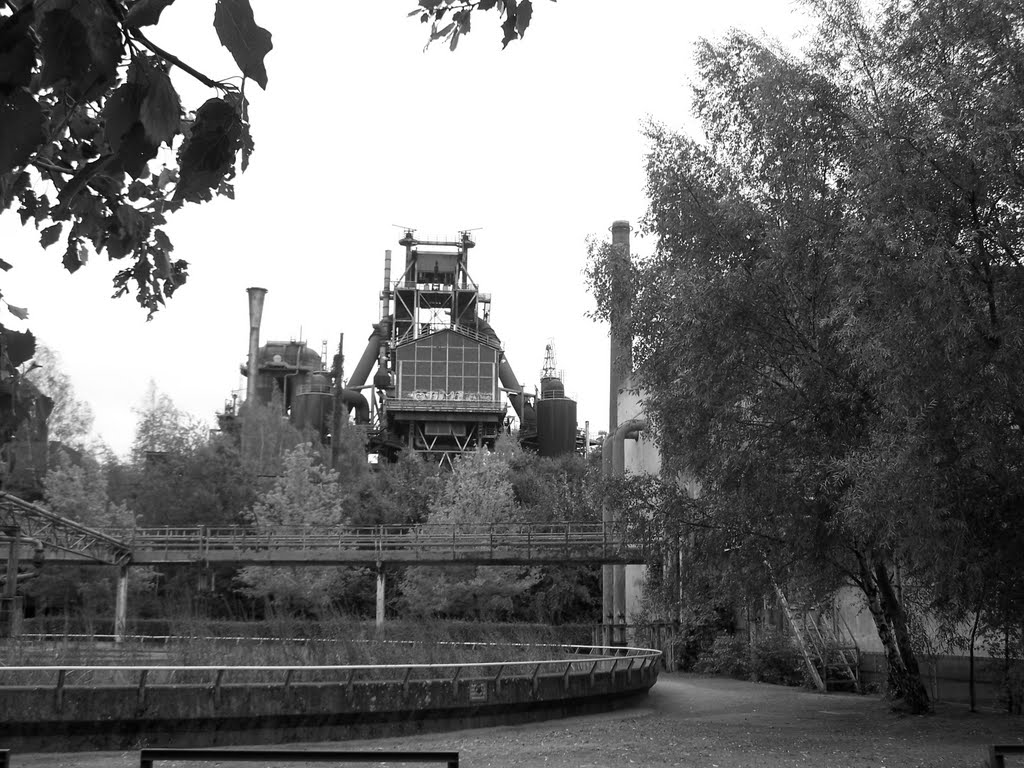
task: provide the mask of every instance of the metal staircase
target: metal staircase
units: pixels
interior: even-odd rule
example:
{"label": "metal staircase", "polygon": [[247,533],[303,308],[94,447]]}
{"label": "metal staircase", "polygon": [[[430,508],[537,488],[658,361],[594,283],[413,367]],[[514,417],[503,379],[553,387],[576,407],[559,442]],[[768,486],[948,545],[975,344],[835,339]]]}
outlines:
{"label": "metal staircase", "polygon": [[837,612],[831,608],[824,610],[818,605],[797,604],[792,605],[781,587],[772,576],[772,582],[780,605],[785,615],[813,683],[819,691],[847,691],[860,692],[859,663],[859,651],[844,620],[842,629],[838,627]]}

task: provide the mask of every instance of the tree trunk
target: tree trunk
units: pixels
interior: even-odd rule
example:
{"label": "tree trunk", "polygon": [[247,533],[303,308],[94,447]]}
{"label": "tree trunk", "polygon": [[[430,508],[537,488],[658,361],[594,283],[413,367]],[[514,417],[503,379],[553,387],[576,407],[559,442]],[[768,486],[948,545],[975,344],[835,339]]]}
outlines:
{"label": "tree trunk", "polygon": [[897,597],[884,560],[876,553],[873,558],[875,575],[882,607],[892,627],[897,649],[902,660],[906,675],[903,691],[903,697],[912,713],[924,713],[930,711],[930,698],[922,679],[918,662],[912,646],[904,609]]}
{"label": "tree trunk", "polygon": [[[885,654],[887,665],[888,695],[895,699],[903,699],[913,712],[928,712],[928,696],[920,677],[915,658],[911,652],[910,657],[913,662],[913,672],[908,668],[905,657],[901,650],[889,611],[891,607],[884,598],[877,579],[877,571],[870,566],[867,559],[861,552],[856,553],[861,577],[861,585]],[[887,579],[885,583],[892,589]]]}

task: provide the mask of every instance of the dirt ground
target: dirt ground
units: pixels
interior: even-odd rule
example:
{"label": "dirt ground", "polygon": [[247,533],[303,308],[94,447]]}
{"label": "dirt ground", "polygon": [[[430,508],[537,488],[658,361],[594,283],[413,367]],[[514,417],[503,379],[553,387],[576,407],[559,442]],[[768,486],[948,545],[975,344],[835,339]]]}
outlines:
{"label": "dirt ground", "polygon": [[[377,740],[290,745],[302,749],[458,750],[462,768],[542,767],[551,768],[617,768],[621,766],[677,766],[699,768],[777,768],[792,766],[821,766],[827,768],[980,767],[990,743],[1024,743],[1024,719],[991,712],[971,714],[963,707],[939,704],[936,714],[925,716],[895,716],[879,697],[847,694],[818,694],[796,689],[717,678],[663,674],[645,701],[636,707],[612,713],[569,718],[537,724],[469,730]],[[11,755],[11,768],[117,768],[138,765],[138,752],[108,752],[100,753]],[[158,763],[162,767],[247,765],[253,768],[271,768],[275,763]],[[1008,758],[1007,766],[1024,766],[1024,758]],[[326,763],[290,763],[308,768]]]}

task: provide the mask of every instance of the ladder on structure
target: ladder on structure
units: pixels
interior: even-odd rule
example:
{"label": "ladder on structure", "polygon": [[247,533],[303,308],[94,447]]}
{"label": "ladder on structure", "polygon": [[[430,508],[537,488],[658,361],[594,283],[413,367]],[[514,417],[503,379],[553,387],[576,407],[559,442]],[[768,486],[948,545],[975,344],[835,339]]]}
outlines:
{"label": "ladder on structure", "polygon": [[835,622],[835,611],[829,611],[826,617],[818,607],[794,608],[773,576],[772,584],[815,687],[820,691],[841,690],[860,692],[859,663],[859,650],[846,631],[846,637],[842,637]]}

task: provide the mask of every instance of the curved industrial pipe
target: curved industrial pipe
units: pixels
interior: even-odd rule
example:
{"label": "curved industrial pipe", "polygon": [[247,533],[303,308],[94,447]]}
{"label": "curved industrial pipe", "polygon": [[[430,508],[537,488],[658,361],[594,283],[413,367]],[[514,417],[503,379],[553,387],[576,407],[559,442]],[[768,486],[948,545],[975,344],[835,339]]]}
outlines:
{"label": "curved industrial pipe", "polygon": [[370,420],[369,415],[369,406],[366,397],[360,392],[350,388],[341,390],[341,400],[348,409],[355,412],[355,419],[357,424],[368,424]]}
{"label": "curved industrial pipe", "polygon": [[368,343],[348,381],[348,387],[354,389],[361,389],[365,384],[373,365],[377,362],[379,349],[386,339],[386,334],[383,322],[373,324],[373,332],[368,339]]}
{"label": "curved industrial pipe", "polygon": [[[523,388],[502,351],[499,358],[499,380],[504,388],[509,391],[509,400],[518,418],[524,422]],[[478,318],[478,324],[482,335],[486,338],[493,339],[500,347],[500,339],[489,323],[482,318]]]}

